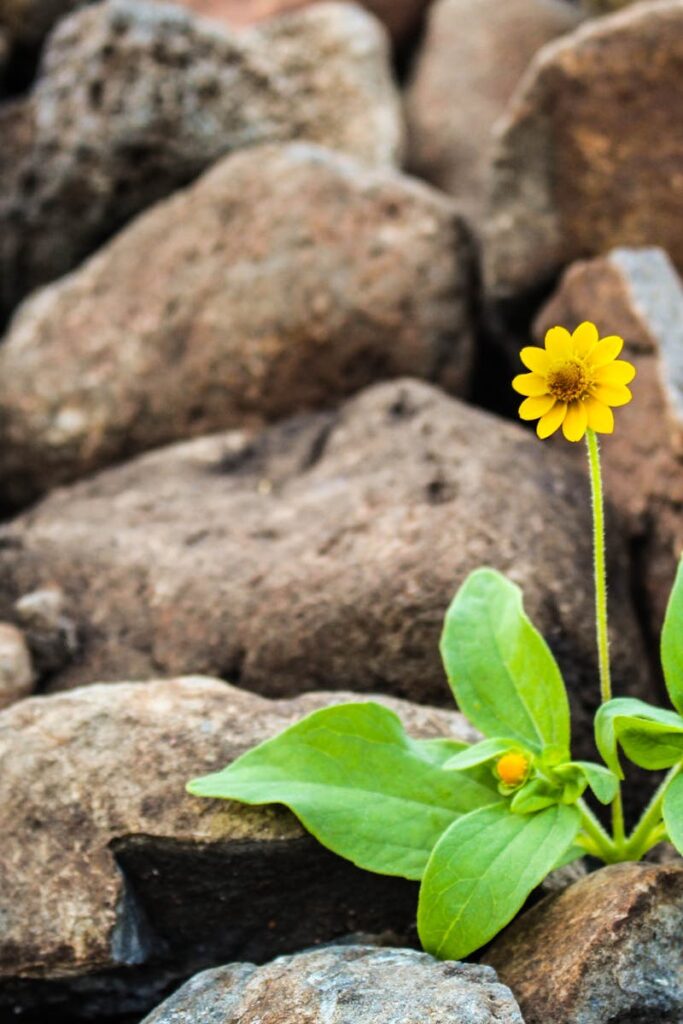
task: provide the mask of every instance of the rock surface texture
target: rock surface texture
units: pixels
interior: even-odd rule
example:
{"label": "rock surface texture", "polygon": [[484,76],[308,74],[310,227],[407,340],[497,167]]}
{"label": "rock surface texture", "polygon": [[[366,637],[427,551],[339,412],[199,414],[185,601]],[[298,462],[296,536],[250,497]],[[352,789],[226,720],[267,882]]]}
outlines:
{"label": "rock surface texture", "polygon": [[570,261],[599,254],[615,246],[659,245],[666,250],[679,268],[683,266],[683,211],[679,185],[683,160],[683,104],[671,100],[679,94],[683,52],[683,0],[656,0],[589,23],[538,53],[500,126],[484,250],[485,274],[492,295],[505,299],[544,284]]}
{"label": "rock surface texture", "polygon": [[237,36],[216,22],[196,18],[179,7],[128,0],[116,0],[83,8],[61,22],[49,41],[32,95],[0,109],[0,315],[9,311],[29,290],[68,271],[137,212],[191,180],[223,154],[261,142],[302,138],[332,147],[374,165],[394,164],[402,147],[399,105],[389,70],[387,41],[380,25],[360,8],[339,3],[319,4]]}
{"label": "rock surface texture", "polygon": [[30,695],[33,689],[34,677],[30,654],[23,633],[15,626],[9,623],[0,623],[0,709]]}
{"label": "rock surface texture", "polygon": [[[533,331],[540,344],[548,328],[561,323],[572,329],[587,318],[596,322],[603,336],[616,333],[625,339],[624,356],[637,367],[633,402],[619,411],[615,435],[605,440],[602,456],[606,490],[614,505],[627,513],[633,535],[639,540],[640,560],[635,570],[648,607],[653,637],[658,635],[683,542],[683,310],[683,286],[667,255],[659,249],[617,249],[602,257],[577,263],[567,270],[554,295],[537,316]],[[571,448],[577,462],[585,467],[585,453]]]}
{"label": "rock surface texture", "polygon": [[194,1024],[211,1020],[241,1024],[271,1021],[281,1024],[399,1024],[525,1024],[510,991],[498,982],[491,968],[453,962],[440,962],[425,954],[403,949],[379,949],[361,946],[337,947],[282,958],[260,968],[250,964],[235,964],[198,975],[147,1018],[143,1024]]}
{"label": "rock surface texture", "polygon": [[535,53],[546,43],[576,27],[581,18],[578,11],[564,0],[508,0],[503,4],[495,0],[439,0],[430,8],[426,38],[420,50],[407,95],[408,163],[410,169],[455,197],[465,213],[478,223],[482,219],[488,194],[493,148],[493,126],[507,107],[510,97]]}
{"label": "rock surface texture", "polygon": [[0,350],[0,479],[4,500],[17,506],[54,485],[155,445],[223,428],[261,422],[334,401],[379,378],[412,375],[433,379],[457,394],[467,391],[473,354],[470,288],[474,262],[468,233],[453,206],[429,187],[389,170],[372,170],[342,155],[307,143],[259,147],[227,158],[190,188],[144,214],[80,269],[23,304]]}
{"label": "rock surface texture", "polygon": [[608,867],[586,877],[558,895],[548,897],[514,923],[490,947],[484,959],[496,968],[502,981],[509,985],[518,1001],[526,1024],[650,1024],[679,1024],[683,1017],[683,949],[680,939],[683,928],[683,862],[663,866],[629,863]]}
{"label": "rock surface texture", "polygon": [[[589,742],[587,710],[595,698],[591,536],[587,481],[559,455],[519,428],[467,406],[420,382],[406,381],[374,386],[337,411],[295,419],[255,436],[233,432],[169,447],[55,494],[4,531],[0,548],[0,614],[23,594],[53,581],[63,587],[83,645],[76,661],[52,678],[52,689],[88,682],[202,671],[269,695],[287,695],[321,687],[390,692],[420,701],[450,702],[437,647],[446,607],[469,571],[485,563],[510,574],[523,588],[528,610],[557,654],[573,697],[577,734]],[[614,529],[610,568],[616,685],[620,692],[645,695],[643,652],[630,604],[624,550]]]}
{"label": "rock surface texture", "polygon": [[[189,797],[183,789],[188,778],[217,769],[314,709],[355,698],[350,694],[316,694],[274,703],[210,679],[194,678],[110,687],[96,685],[53,697],[27,700],[0,714],[0,872],[4,881],[0,890],[0,1012],[30,1010],[29,998],[41,995],[44,1006],[72,998],[76,1016],[88,1015],[98,994],[109,994],[110,1005],[142,1012],[154,1005],[167,979],[234,958],[261,960],[357,930],[410,929],[415,915],[416,887],[408,882],[364,873],[320,847],[284,808],[259,808]],[[423,738],[445,735],[471,741],[475,735],[460,715],[380,699],[401,714],[408,728]]]}

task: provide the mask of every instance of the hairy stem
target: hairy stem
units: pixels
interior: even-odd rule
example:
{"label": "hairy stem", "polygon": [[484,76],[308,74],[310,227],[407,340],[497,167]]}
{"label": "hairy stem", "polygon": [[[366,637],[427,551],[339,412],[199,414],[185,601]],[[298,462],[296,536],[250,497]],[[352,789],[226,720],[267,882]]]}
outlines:
{"label": "hairy stem", "polygon": [[638,860],[654,845],[662,839],[662,804],[665,793],[669,785],[673,780],[683,769],[683,764],[679,763],[671,769],[653,796],[628,840],[626,846],[626,852],[629,859]]}
{"label": "hairy stem", "polygon": [[619,860],[619,853],[612,839],[582,798],[577,803],[582,815],[582,828],[591,841],[591,847],[588,851],[608,863],[613,863]]}

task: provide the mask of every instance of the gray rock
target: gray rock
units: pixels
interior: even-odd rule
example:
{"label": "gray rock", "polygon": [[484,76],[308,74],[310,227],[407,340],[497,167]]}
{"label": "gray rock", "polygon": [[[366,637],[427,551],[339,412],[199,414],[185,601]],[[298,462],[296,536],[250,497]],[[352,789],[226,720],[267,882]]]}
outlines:
{"label": "gray rock", "polygon": [[30,695],[33,689],[34,677],[30,654],[23,633],[12,624],[1,622],[0,627],[0,710]]}
{"label": "gray rock", "polygon": [[312,407],[327,406],[376,379],[409,374],[429,378],[462,395],[468,390],[473,351],[471,293],[474,259],[469,234],[453,206],[433,190],[390,169],[373,170],[341,154],[307,143],[258,147],[226,158],[192,187],[142,215],[79,270],[27,300],[15,318],[0,351],[0,488],[5,502],[20,506],[56,484],[68,481],[141,450],[215,430],[273,420]]}
{"label": "gray rock", "polygon": [[250,1024],[266,1020],[286,1024],[376,1024],[492,1024],[525,1024],[510,991],[498,982],[491,968],[453,962],[440,962],[423,953],[402,949],[381,950],[362,946],[332,948],[285,957],[259,968],[249,964],[234,964],[196,976],[145,1020],[144,1024],[206,1024],[210,1021]]}
{"label": "gray rock", "polygon": [[[389,692],[419,701],[451,703],[437,647],[445,610],[468,572],[485,563],[508,573],[523,589],[528,611],[545,635],[564,669],[574,709],[576,733],[584,753],[592,741],[591,709],[597,701],[588,482],[562,456],[519,427],[465,405],[418,381],[375,385],[337,411],[299,418],[257,434],[228,432],[154,452],[55,494],[6,529],[0,545],[0,607],[50,580],[62,585],[83,644],[78,660],[53,677],[50,688],[66,688],[86,682],[197,671],[225,677],[255,691],[277,697],[320,687]],[[648,696],[646,665],[630,600],[627,556],[617,521],[610,535],[611,615],[616,692]]]}
{"label": "gray rock", "polygon": [[65,595],[59,587],[51,585],[24,595],[15,603],[14,608],[17,620],[22,628],[32,655],[32,659],[38,678],[43,678],[62,668],[74,659],[78,651],[79,645],[76,625],[67,613]]}
{"label": "gray rock", "polygon": [[409,169],[456,198],[461,209],[478,224],[482,219],[488,194],[494,141],[493,126],[506,109],[511,95],[534,55],[545,43],[576,27],[581,18],[577,9],[563,0],[494,0],[437,0],[429,10],[427,31],[414,68],[406,99]]}
{"label": "gray rock", "polygon": [[242,34],[233,34],[219,23],[197,18],[178,7],[135,0],[116,0],[86,7],[62,21],[48,41],[33,94],[0,111],[0,136],[8,141],[0,153],[0,315],[9,311],[30,290],[70,270],[136,213],[191,180],[223,154],[261,142],[302,138],[338,149],[376,166],[395,163],[401,148],[400,110],[389,68],[387,39],[376,19],[350,4],[321,4]]}
{"label": "gray rock", "polygon": [[[284,807],[254,807],[190,797],[183,788],[189,778],[217,769],[317,708],[355,699],[351,693],[319,693],[281,702],[268,701],[214,680],[194,678],[88,687],[66,694],[25,700],[0,714],[0,922],[0,1014],[73,1003],[73,1016],[90,1017],[95,999],[107,997],[110,1011],[144,1012],[154,1006],[170,977],[182,978],[201,968],[237,958],[263,960],[360,929],[373,933],[389,928],[405,936],[415,917],[416,885],[363,872],[319,846]],[[476,736],[460,715],[378,698],[399,713],[412,733],[426,738],[444,735],[470,741]]]}
{"label": "gray rock", "polygon": [[555,896],[550,896],[518,919],[495,940],[485,955],[486,962],[492,964],[518,999],[526,1024],[680,1024],[683,1018],[683,863],[662,866],[628,863],[607,867],[590,875]]}
{"label": "gray rock", "polygon": [[679,268],[683,266],[683,206],[676,183],[683,167],[683,104],[671,100],[680,94],[680,70],[683,59],[683,0],[655,0],[588,23],[539,52],[500,123],[484,249],[485,277],[493,297],[510,298],[545,284],[573,260],[599,255],[616,246],[661,245]]}

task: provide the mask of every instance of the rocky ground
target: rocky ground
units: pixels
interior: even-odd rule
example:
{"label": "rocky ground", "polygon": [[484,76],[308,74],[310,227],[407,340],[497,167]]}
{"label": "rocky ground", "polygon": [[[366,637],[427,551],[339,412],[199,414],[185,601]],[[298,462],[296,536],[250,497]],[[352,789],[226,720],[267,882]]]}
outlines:
{"label": "rocky ground", "polygon": [[[616,692],[660,701],[657,641],[683,531],[683,1],[457,0],[186,0],[180,7],[150,0],[0,0],[0,915],[0,1024],[453,1024],[683,1024],[683,862],[671,855],[557,879],[471,964],[440,962],[417,950],[414,883],[366,874],[315,844],[288,811],[198,800],[184,793],[186,779],[221,767],[312,710],[371,693],[398,712],[414,737],[477,738],[451,702],[436,648],[446,604],[469,570],[488,563],[514,578],[561,664],[570,692],[578,753],[590,757],[596,694],[590,514],[583,449],[554,438],[542,444],[517,421],[510,383],[520,348],[555,324],[594,320],[603,334],[621,333],[639,376],[603,453],[608,502],[611,635]],[[631,811],[648,796],[639,783]]]}

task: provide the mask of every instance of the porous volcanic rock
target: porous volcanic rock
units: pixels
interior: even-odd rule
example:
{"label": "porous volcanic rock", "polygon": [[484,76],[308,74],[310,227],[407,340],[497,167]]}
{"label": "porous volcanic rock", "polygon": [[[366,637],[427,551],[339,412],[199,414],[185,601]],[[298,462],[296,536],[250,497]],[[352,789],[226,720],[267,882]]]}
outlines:
{"label": "porous volcanic rock", "polygon": [[438,961],[426,954],[406,949],[380,949],[356,945],[334,947],[281,958],[260,968],[250,964],[234,964],[197,975],[146,1019],[142,1024],[194,1024],[198,1021],[220,1020],[237,1024],[254,1024],[265,1019],[283,1024],[379,1024],[455,1024],[525,1024],[509,989],[499,983],[492,969],[476,965]]}
{"label": "porous volcanic rock", "polygon": [[[680,278],[662,249],[616,249],[604,256],[574,264],[565,273],[555,293],[540,312],[534,325],[534,335],[540,344],[548,328],[560,323],[572,330],[587,318],[596,323],[602,335],[617,334],[625,339],[623,356],[638,368],[632,388],[635,399],[627,406],[617,410],[615,435],[603,440],[602,457],[606,490],[614,505],[627,514],[630,530],[638,542],[639,561],[635,568],[641,591],[645,593],[653,636],[658,634],[683,543],[683,321],[683,289]],[[585,467],[585,453],[571,448],[577,462]]]}
{"label": "porous volcanic rock", "polygon": [[435,191],[392,170],[373,170],[340,154],[306,143],[260,147],[229,156],[190,189],[146,212],[81,269],[28,300],[19,311],[0,350],[0,484],[4,501],[19,506],[52,486],[153,446],[223,428],[268,421],[308,408],[329,404],[375,380],[408,374],[433,379],[455,393],[466,393],[472,360],[471,282],[474,262],[469,234],[453,206]]}
{"label": "porous volcanic rock", "polygon": [[[0,609],[50,580],[63,587],[82,642],[79,658],[52,678],[51,688],[65,688],[87,682],[201,671],[275,697],[322,687],[389,692],[419,701],[451,702],[437,648],[445,609],[468,572],[485,563],[509,574],[524,589],[528,610],[545,634],[564,669],[584,751],[593,731],[586,716],[596,699],[590,510],[587,481],[561,457],[522,429],[462,403],[419,381],[399,381],[369,388],[336,412],[299,417],[256,435],[236,432],[199,439],[152,453],[54,494],[4,530],[0,540]],[[631,607],[625,551],[617,528],[611,533],[611,616],[617,692],[646,695],[642,649]]]}
{"label": "porous volcanic rock", "polygon": [[14,624],[2,622],[0,626],[0,709],[30,695],[33,689],[34,677],[30,654],[23,633]]}
{"label": "porous volcanic rock", "polygon": [[194,178],[223,154],[264,141],[307,139],[350,154],[372,165],[394,164],[400,151],[402,132],[399,103],[388,64],[388,44],[382,26],[359,7],[338,3],[319,4],[238,35],[216,22],[195,17],[181,7],[130,0],[113,0],[81,9],[62,21],[49,39],[33,93],[0,112],[0,311],[8,312],[28,291],[72,269],[132,216]]}
{"label": "porous volcanic rock", "polygon": [[488,949],[484,960],[495,967],[502,981],[511,988],[520,1005],[526,1024],[614,1024],[618,1022],[680,1024],[683,1014],[683,861],[677,864],[659,865],[627,863],[607,867],[588,876],[557,895],[549,896],[506,929]]}
{"label": "porous volcanic rock", "polygon": [[[352,694],[314,694],[274,703],[214,680],[194,677],[114,686],[93,685],[63,695],[25,700],[0,714],[0,870],[3,881],[0,891],[0,1011],[30,1009],[32,999],[46,1007],[73,998],[75,1016],[87,1016],[95,999],[109,993],[110,1006],[145,1012],[157,1003],[167,979],[236,958],[261,960],[355,931],[410,930],[415,914],[416,886],[403,880],[366,874],[319,846],[284,807],[257,808],[190,797],[183,788],[189,778],[220,767],[315,709],[355,698]],[[470,741],[475,735],[460,715],[380,699],[402,715],[408,728],[424,738],[446,735]]]}
{"label": "porous volcanic rock", "polygon": [[439,0],[430,8],[426,37],[419,54],[407,94],[408,166],[413,171],[457,198],[462,209],[476,222],[481,221],[487,197],[493,149],[493,126],[506,108],[511,95],[535,53],[547,42],[576,27],[581,17],[577,9],[563,0],[508,0],[503,5],[497,0]]}
{"label": "porous volcanic rock", "polygon": [[683,104],[671,100],[679,95],[683,47],[683,0],[657,0],[593,21],[539,51],[499,127],[484,251],[485,276],[492,296],[502,299],[519,295],[546,283],[569,262],[600,254],[615,246],[661,245],[679,268],[683,265],[683,210],[679,185],[683,171]]}

